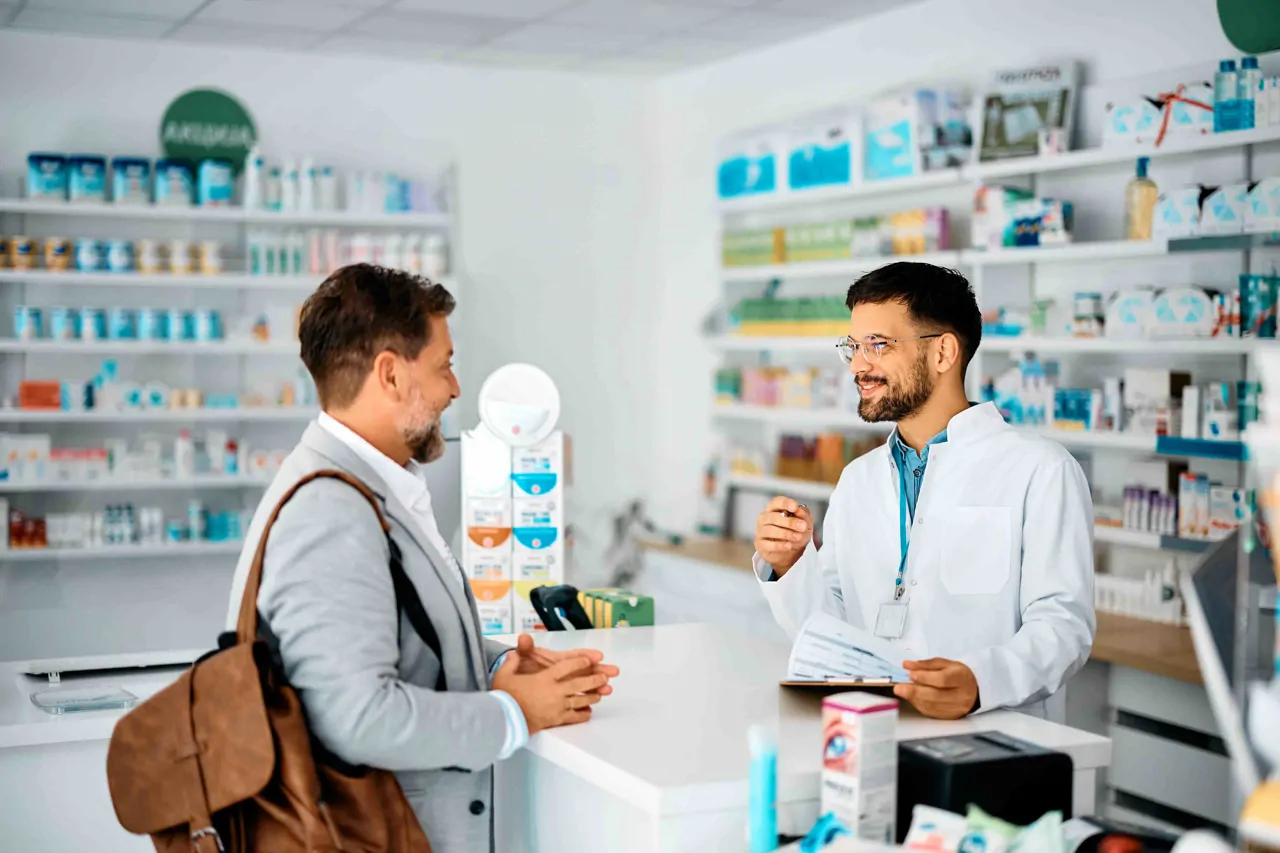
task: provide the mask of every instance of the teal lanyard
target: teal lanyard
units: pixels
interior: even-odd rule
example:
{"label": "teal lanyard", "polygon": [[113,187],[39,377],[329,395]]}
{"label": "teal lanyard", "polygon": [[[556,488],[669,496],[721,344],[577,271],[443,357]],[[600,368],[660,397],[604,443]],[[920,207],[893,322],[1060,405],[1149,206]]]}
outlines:
{"label": "teal lanyard", "polygon": [[[905,591],[904,586],[904,579],[908,556],[910,528],[913,519],[908,517],[913,514],[909,512],[905,485],[903,481],[903,472],[905,468],[899,467],[897,478],[899,493],[900,521],[900,561],[895,581],[894,596],[894,601],[900,601]],[[899,466],[903,463],[899,461]]]}

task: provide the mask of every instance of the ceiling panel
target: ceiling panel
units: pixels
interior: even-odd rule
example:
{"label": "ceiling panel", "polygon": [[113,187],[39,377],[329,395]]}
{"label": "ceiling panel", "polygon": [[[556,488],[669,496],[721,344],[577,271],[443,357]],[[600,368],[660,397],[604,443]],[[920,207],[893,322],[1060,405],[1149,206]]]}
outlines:
{"label": "ceiling panel", "polygon": [[557,51],[534,52],[484,46],[468,50],[454,59],[468,65],[474,64],[501,67],[526,67],[556,70],[564,70],[583,67],[588,60],[580,53]]}
{"label": "ceiling panel", "polygon": [[771,0],[760,11],[778,14],[826,17],[835,20],[850,20],[876,14],[907,5],[914,0]]}
{"label": "ceiling panel", "polygon": [[518,23],[502,20],[426,13],[408,14],[379,13],[360,22],[354,29],[355,34],[377,38],[414,41],[435,45],[474,46],[488,41],[511,30]]}
{"label": "ceiling panel", "polygon": [[321,37],[314,32],[268,27],[257,27],[191,22],[180,27],[169,37],[174,40],[194,43],[265,47],[275,47],[283,49],[305,49],[314,45]]}
{"label": "ceiling panel", "polygon": [[173,27],[173,22],[134,17],[95,15],[63,10],[32,8],[28,7],[21,10],[11,24],[13,28],[99,36],[158,38]]}
{"label": "ceiling panel", "polygon": [[277,27],[300,31],[329,32],[348,25],[367,13],[359,8],[316,5],[304,2],[261,2],[257,0],[213,0],[196,14],[192,20],[203,24],[246,25]]}
{"label": "ceiling panel", "polygon": [[731,55],[741,50],[739,45],[723,41],[682,35],[665,38],[640,48],[628,57],[653,61],[678,61],[684,64],[706,62]]}
{"label": "ceiling panel", "polygon": [[684,30],[706,23],[726,14],[724,9],[643,2],[632,0],[590,0],[549,17],[547,22],[612,31],[622,31],[638,33],[660,33]]}
{"label": "ceiling panel", "polygon": [[493,41],[491,47],[542,53],[570,52],[590,56],[632,50],[652,39],[647,35],[604,31],[550,24],[534,24],[514,31]]}
{"label": "ceiling panel", "polygon": [[727,9],[746,8],[761,6],[772,2],[772,0],[681,0],[686,5]]}
{"label": "ceiling panel", "polygon": [[576,5],[581,0],[399,0],[392,8],[396,11],[421,11],[451,13],[459,15],[500,18],[518,20],[536,20],[557,11]]}
{"label": "ceiling panel", "polygon": [[833,22],[807,16],[786,16],[752,10],[745,10],[723,17],[693,30],[692,34],[723,41],[738,42],[742,46],[754,46],[764,43],[780,42],[832,26]]}
{"label": "ceiling panel", "polygon": [[114,16],[138,16],[175,21],[185,18],[201,6],[206,0],[28,0],[26,7],[30,9],[58,9]]}
{"label": "ceiling panel", "polygon": [[[362,9],[367,11],[386,6],[389,0],[305,0],[309,5],[352,8],[357,9]],[[273,4],[289,3],[296,4],[303,0],[255,0],[253,2]]]}
{"label": "ceiling panel", "polygon": [[456,53],[458,48],[450,46],[427,45],[411,41],[400,41],[355,35],[338,35],[325,39],[316,49],[325,52],[345,53],[426,61],[440,59]]}

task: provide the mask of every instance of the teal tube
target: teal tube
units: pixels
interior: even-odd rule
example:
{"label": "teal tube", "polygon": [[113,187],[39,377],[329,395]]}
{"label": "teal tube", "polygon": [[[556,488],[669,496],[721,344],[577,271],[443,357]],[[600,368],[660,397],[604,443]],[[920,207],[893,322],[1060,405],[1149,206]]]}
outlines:
{"label": "teal tube", "polygon": [[761,726],[753,726],[748,733],[750,756],[749,785],[749,823],[750,853],[772,853],[777,847],[777,745],[774,736]]}

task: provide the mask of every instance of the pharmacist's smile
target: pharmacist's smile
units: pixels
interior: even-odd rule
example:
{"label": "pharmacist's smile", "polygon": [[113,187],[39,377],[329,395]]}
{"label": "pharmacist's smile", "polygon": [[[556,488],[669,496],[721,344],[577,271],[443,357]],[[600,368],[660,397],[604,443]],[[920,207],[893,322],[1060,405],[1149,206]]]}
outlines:
{"label": "pharmacist's smile", "polygon": [[874,378],[862,376],[857,376],[856,381],[861,398],[865,399],[885,392],[887,385],[886,380],[881,378]]}

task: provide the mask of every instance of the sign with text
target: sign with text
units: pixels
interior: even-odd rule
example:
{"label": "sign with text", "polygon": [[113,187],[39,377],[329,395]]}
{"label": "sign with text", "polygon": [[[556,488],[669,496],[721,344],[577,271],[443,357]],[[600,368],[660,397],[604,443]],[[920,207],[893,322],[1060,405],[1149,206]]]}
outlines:
{"label": "sign with text", "polygon": [[195,163],[207,158],[218,158],[230,161],[236,174],[241,170],[249,150],[256,143],[256,128],[248,110],[231,94],[216,89],[193,89],[178,96],[166,109],[160,125],[161,149],[167,157],[185,159]]}

